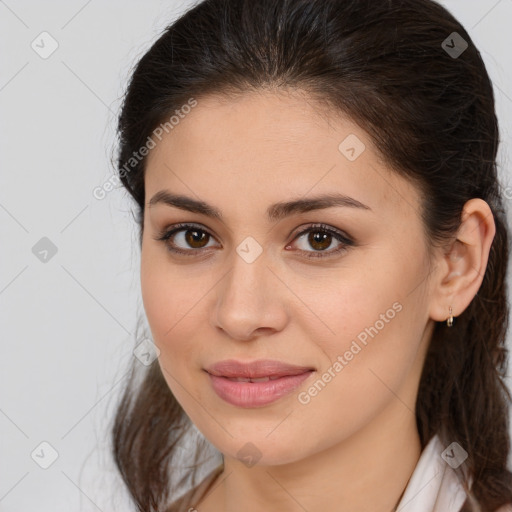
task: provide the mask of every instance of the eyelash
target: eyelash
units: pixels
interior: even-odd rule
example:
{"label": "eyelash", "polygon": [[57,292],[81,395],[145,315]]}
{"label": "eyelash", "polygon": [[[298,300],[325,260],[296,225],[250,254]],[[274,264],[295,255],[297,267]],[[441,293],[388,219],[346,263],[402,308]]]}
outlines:
{"label": "eyelash", "polygon": [[[306,258],[325,258],[343,253],[351,247],[355,245],[354,241],[341,232],[330,227],[324,224],[314,224],[297,234],[292,241],[293,242],[305,234],[313,231],[326,233],[331,235],[341,243],[340,248],[329,251],[307,251],[299,250],[299,252],[306,253]],[[176,224],[169,229],[167,228],[161,231],[154,239],[163,242],[168,250],[173,253],[189,256],[193,253],[198,253],[203,251],[203,249],[196,249],[184,250],[171,246],[169,241],[172,236],[179,232],[184,231],[193,230],[205,233],[211,237],[214,237],[207,230],[203,229],[195,224]]]}

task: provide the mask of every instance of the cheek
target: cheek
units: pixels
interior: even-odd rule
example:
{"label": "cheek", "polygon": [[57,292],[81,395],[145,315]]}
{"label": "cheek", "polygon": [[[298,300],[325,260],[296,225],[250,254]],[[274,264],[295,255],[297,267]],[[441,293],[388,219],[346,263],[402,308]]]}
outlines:
{"label": "cheek", "polygon": [[[144,308],[154,342],[160,351],[159,361],[168,371],[174,374],[185,373],[194,365],[198,367],[199,363],[200,346],[192,341],[206,325],[206,318],[204,308],[204,299],[211,285],[199,276],[194,277],[185,267],[170,263],[165,252],[150,247],[146,250],[143,246],[141,258],[141,289]],[[183,364],[186,360],[186,369]]]}
{"label": "cheek", "polygon": [[335,333],[312,337],[322,352],[322,365],[315,380],[307,387],[300,390],[294,410],[294,417],[297,423],[307,424],[309,429],[318,433],[318,439],[324,440],[319,448],[326,448],[333,437],[346,438],[361,429],[389,405],[396,406],[400,414],[408,415],[414,408],[414,390],[411,377],[420,345],[422,327],[415,297],[400,297],[398,293],[377,293],[375,287],[383,283],[374,280],[373,287],[346,287],[344,292],[337,294],[336,299],[324,304],[324,318]]}
{"label": "cheek", "polygon": [[191,289],[181,285],[180,281],[173,278],[171,271],[172,267],[165,260],[159,252],[151,247],[145,247],[143,242],[141,258],[141,291],[144,308],[153,337],[154,342],[162,352],[167,339],[172,337],[179,319],[185,315],[183,307],[187,302],[187,290]]}
{"label": "cheek", "polygon": [[191,372],[192,367],[198,364],[199,356],[197,352],[198,347],[190,342],[194,332],[196,332],[199,319],[193,314],[199,307],[197,296],[198,290],[175,272],[171,276],[170,271],[171,266],[158,255],[152,258],[150,253],[143,250],[141,266],[141,289],[144,308],[154,342],[160,351],[158,362],[163,376],[170,390],[183,409],[189,412],[194,406],[194,400],[190,397],[199,395],[197,376],[199,372]]}
{"label": "cheek", "polygon": [[[362,399],[362,394],[375,393],[379,387],[386,394],[386,384],[393,389],[398,388],[412,366],[418,353],[426,320],[426,299],[423,286],[418,286],[427,270],[419,258],[407,262],[391,257],[387,263],[380,259],[381,265],[369,265],[363,270],[344,275],[337,286],[328,285],[321,296],[317,289],[314,294],[304,295],[306,304],[314,304],[315,318],[311,316],[309,334],[310,339],[315,341],[323,353],[321,373],[329,372],[323,380],[327,382],[334,393],[341,393],[349,403]],[[338,383],[331,386],[330,381]],[[308,328],[303,324],[302,329]]]}
{"label": "cheek", "polygon": [[143,258],[141,269],[141,289],[144,308],[155,342],[158,345],[161,341],[166,331],[172,327],[172,319],[171,312],[175,310],[175,306],[176,294],[162,277],[158,270],[159,266],[146,263]]}

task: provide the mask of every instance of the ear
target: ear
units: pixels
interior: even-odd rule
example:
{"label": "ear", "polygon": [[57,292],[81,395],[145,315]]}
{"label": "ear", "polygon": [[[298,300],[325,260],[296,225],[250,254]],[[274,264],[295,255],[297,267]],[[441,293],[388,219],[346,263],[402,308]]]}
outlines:
{"label": "ear", "polygon": [[449,307],[452,306],[452,313],[454,317],[459,316],[469,305],[481,286],[487,265],[490,248],[496,232],[493,214],[488,204],[480,198],[473,198],[464,205],[461,224],[454,241],[448,249],[441,250],[435,263],[435,278],[432,282],[434,287],[431,297],[430,318],[436,321],[445,321],[449,316]]}

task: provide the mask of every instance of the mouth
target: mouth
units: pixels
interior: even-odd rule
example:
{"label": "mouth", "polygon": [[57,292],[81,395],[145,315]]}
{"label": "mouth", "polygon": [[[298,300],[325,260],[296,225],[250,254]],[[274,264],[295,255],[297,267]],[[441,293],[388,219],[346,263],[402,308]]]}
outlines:
{"label": "mouth", "polygon": [[236,378],[231,377],[221,376],[231,381],[238,382],[267,382],[271,380],[276,380],[281,378],[285,375],[281,375],[279,376],[269,376],[257,378],[252,378],[234,377]]}
{"label": "mouth", "polygon": [[301,366],[270,360],[261,360],[248,363],[243,363],[233,360],[226,360],[212,365],[205,370],[209,376],[213,389],[220,398],[232,405],[245,408],[261,407],[269,404],[292,392],[314,373],[315,369],[311,367]]}
{"label": "mouth", "polygon": [[258,360],[246,363],[235,360],[224,360],[210,366],[206,370],[209,374],[230,379],[243,379],[243,381],[256,381],[260,379],[274,380],[282,377],[299,375],[316,369],[309,366],[300,366],[274,360]]}

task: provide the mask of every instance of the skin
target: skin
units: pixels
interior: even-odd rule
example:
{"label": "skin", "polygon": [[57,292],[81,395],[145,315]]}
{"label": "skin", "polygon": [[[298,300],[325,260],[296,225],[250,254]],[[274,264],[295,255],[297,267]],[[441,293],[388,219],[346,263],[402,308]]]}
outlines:
{"label": "skin", "polygon": [[[160,351],[158,361],[169,388],[198,429],[224,455],[224,471],[211,491],[196,507],[199,512],[228,511],[330,511],[387,512],[395,509],[420,456],[421,447],[413,410],[423,363],[435,321],[446,321],[451,306],[456,317],[468,306],[481,285],[495,228],[491,210],[481,198],[467,202],[457,239],[447,247],[435,249],[431,260],[420,214],[421,192],[385,164],[364,129],[343,116],[326,116],[319,106],[299,92],[260,91],[227,100],[218,96],[206,97],[149,152],[145,177],[146,195],[141,265],[141,281],[143,301],[153,338]],[[228,404],[216,395],[203,368],[231,357],[243,361],[268,358],[316,368],[314,374],[294,392],[267,406],[247,409]],[[271,203],[335,192],[345,193],[371,209],[338,207],[295,214],[271,224],[264,213]],[[397,302],[402,308],[307,405],[298,401],[299,392],[308,390],[349,347],[358,334],[374,324]],[[313,223],[322,223],[346,233],[356,244],[345,251],[322,258],[310,258],[306,255],[323,251],[308,241],[308,234],[296,237]],[[151,198],[162,189],[205,201],[222,211],[223,221],[163,204],[148,205]],[[190,256],[170,253],[165,242],[155,240],[161,231],[179,222],[193,222],[210,234],[203,243],[190,246],[183,230],[173,238],[179,248],[193,252]],[[367,147],[355,161],[348,160],[337,147],[350,134],[355,134]],[[250,235],[264,250],[253,263],[246,262],[235,250]],[[237,458],[237,452],[250,441],[262,455],[251,468]],[[324,254],[341,246],[333,236],[325,245]]]}

